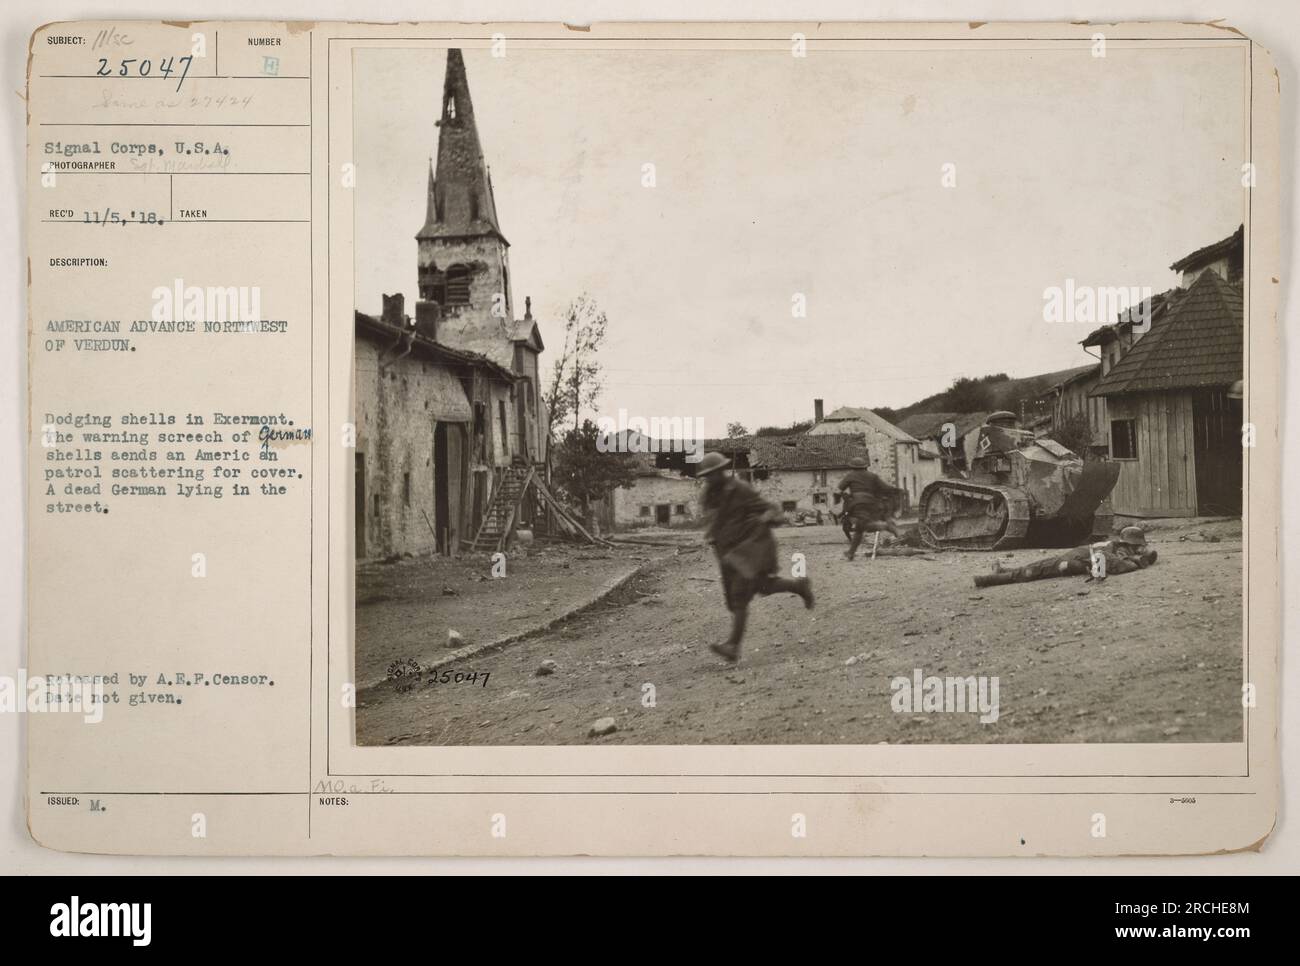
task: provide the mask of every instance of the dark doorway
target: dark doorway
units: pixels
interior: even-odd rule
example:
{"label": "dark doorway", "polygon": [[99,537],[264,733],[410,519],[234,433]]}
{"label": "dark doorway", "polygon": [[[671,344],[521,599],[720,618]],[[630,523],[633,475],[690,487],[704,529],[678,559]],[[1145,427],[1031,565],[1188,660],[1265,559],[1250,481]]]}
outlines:
{"label": "dark doorway", "polygon": [[532,462],[533,458],[528,446],[525,394],[526,389],[524,385],[519,385],[516,394],[516,425],[518,429],[519,443],[517,453],[523,457],[526,462]]}
{"label": "dark doorway", "polygon": [[1193,400],[1194,455],[1198,514],[1207,516],[1240,515],[1242,508],[1241,401],[1228,398],[1225,390],[1212,390],[1194,393]]}
{"label": "dark doorway", "polygon": [[474,470],[473,475],[473,497],[471,527],[471,532],[476,536],[482,524],[485,506],[487,470]]}
{"label": "dark doorway", "polygon": [[437,422],[434,428],[434,521],[437,551],[441,554],[449,554],[450,508],[447,423]]}
{"label": "dark doorway", "polygon": [[355,557],[361,559],[365,557],[366,506],[365,483],[365,458],[363,453],[358,451],[355,455],[354,481],[354,516],[355,538]]}
{"label": "dark doorway", "polygon": [[656,520],[656,524],[662,526],[670,526],[670,516],[671,506],[667,504],[660,504],[655,506]]}

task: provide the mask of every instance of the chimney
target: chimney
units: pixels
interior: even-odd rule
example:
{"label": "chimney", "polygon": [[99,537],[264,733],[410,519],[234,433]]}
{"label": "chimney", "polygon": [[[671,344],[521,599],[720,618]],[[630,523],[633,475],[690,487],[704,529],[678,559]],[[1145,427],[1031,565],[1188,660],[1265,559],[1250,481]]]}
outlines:
{"label": "chimney", "polygon": [[824,417],[824,404],[822,399],[818,398],[814,400],[814,423],[818,424],[822,422]]}
{"label": "chimney", "polygon": [[437,331],[437,324],[440,313],[440,307],[438,303],[433,301],[419,300],[416,304],[416,317],[415,328],[418,335],[430,341],[436,341]]}
{"label": "chimney", "polygon": [[404,315],[404,297],[400,292],[392,295],[383,294],[383,300],[382,319],[384,323],[399,328],[405,328]]}
{"label": "chimney", "polygon": [[532,320],[531,309],[531,296],[525,296],[525,309],[524,320]]}

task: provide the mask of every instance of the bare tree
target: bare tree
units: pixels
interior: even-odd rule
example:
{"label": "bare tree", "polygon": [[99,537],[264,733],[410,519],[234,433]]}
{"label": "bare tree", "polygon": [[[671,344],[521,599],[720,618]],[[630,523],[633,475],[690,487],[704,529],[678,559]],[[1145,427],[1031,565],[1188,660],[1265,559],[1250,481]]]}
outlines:
{"label": "bare tree", "polygon": [[602,371],[596,355],[606,335],[607,317],[590,295],[582,293],[571,302],[565,314],[564,340],[560,351],[553,364],[551,382],[545,396],[549,412],[548,434],[571,419],[575,430],[581,425],[581,408],[592,406],[602,387]]}

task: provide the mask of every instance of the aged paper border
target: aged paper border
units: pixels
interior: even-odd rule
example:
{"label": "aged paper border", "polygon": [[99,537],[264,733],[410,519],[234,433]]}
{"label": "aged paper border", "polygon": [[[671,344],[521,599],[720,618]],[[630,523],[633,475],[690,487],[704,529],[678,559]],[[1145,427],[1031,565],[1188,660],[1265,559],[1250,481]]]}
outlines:
{"label": "aged paper border", "polygon": [[[245,813],[266,826],[219,851],[288,853],[341,851],[372,854],[929,854],[968,855],[1204,852],[1248,847],[1266,835],[1274,820],[1276,793],[1276,675],[1260,681],[1260,704],[1248,718],[1245,766],[1226,746],[1136,746],[1066,746],[1082,756],[1063,772],[1016,779],[1062,746],[891,746],[878,752],[896,755],[862,776],[852,747],[730,748],[357,749],[350,744],[351,722],[332,697],[350,674],[350,630],[352,561],[345,544],[348,474],[330,471],[339,456],[319,445],[313,450],[311,697],[308,708],[311,789],[339,777],[357,805],[329,813],[314,804],[312,791],[284,793],[296,800]],[[375,41],[406,46],[418,35],[434,46],[485,44],[497,29],[522,40],[611,43],[684,42],[711,44],[722,30],[785,48],[796,29],[816,43],[1087,41],[1094,27],[1083,25],[598,25],[589,31],[531,25],[463,26],[382,27],[319,23],[299,26],[311,37],[312,123],[327,127],[327,144],[313,137],[313,420],[318,426],[345,422],[335,387],[349,384],[352,302],[350,245],[332,234],[336,190],[328,173],[337,141],[351,126],[331,126],[331,99],[351,95],[332,73],[335,46]],[[1278,374],[1249,366],[1256,352],[1269,359],[1276,352],[1277,175],[1266,171],[1251,196],[1247,219],[1248,414],[1267,414],[1264,437],[1277,436]],[[1273,578],[1247,587],[1247,661],[1274,671],[1277,663],[1277,488],[1247,504],[1245,568]],[[1267,52],[1222,27],[1146,24],[1105,28],[1109,40],[1149,43],[1232,41],[1249,49],[1253,157],[1277,158],[1276,78]],[[152,840],[146,822],[105,842],[64,827],[44,829],[50,845],[99,851],[183,851]],[[1101,803],[1130,817],[1128,828],[1097,844],[1086,835],[1086,813]],[[1277,480],[1276,448],[1248,452],[1247,479]],[[1170,813],[1157,800],[1173,792],[1205,796],[1205,807],[1192,814]],[[793,843],[788,829],[791,811],[806,812],[817,834]],[[503,810],[513,815],[510,837],[494,841],[487,833],[489,815]],[[964,772],[954,763],[978,757],[986,776]],[[295,709],[285,709],[286,727],[298,727]],[[1210,784],[1189,789],[1186,779],[1199,776]],[[781,761],[790,752],[809,769]],[[330,235],[319,243],[322,213]],[[385,790],[366,788],[373,776]],[[684,769],[683,755],[699,758]]]}

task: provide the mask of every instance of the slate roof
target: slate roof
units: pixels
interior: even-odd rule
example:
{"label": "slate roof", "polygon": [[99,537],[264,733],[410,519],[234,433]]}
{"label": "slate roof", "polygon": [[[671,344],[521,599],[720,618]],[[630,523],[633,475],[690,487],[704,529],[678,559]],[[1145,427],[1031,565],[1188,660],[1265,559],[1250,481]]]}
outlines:
{"label": "slate roof", "polygon": [[1203,272],[1168,313],[1153,323],[1150,331],[1122,356],[1091,392],[1094,397],[1136,392],[1188,389],[1227,385],[1243,378],[1243,358],[1244,340],[1242,294],[1239,286],[1226,282],[1213,271]]}
{"label": "slate roof", "polygon": [[869,459],[868,452],[861,435],[856,433],[811,435],[803,434],[775,437],[757,437],[750,452],[750,467],[774,470],[847,469],[852,458]]}
{"label": "slate roof", "polygon": [[809,435],[832,435],[850,432],[848,424],[856,422],[862,423],[901,442],[919,442],[912,435],[884,419],[868,408],[856,407],[840,407],[828,415],[819,423],[809,430]]}

